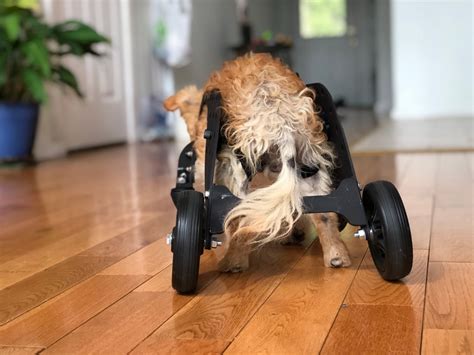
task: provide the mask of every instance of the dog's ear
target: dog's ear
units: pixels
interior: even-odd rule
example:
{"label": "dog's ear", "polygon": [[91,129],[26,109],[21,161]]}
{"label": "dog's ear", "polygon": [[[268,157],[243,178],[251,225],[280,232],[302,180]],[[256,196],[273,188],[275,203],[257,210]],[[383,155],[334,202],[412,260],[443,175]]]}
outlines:
{"label": "dog's ear", "polygon": [[164,108],[168,111],[174,111],[178,109],[179,107],[176,99],[176,95],[175,95],[168,97],[163,104]]}

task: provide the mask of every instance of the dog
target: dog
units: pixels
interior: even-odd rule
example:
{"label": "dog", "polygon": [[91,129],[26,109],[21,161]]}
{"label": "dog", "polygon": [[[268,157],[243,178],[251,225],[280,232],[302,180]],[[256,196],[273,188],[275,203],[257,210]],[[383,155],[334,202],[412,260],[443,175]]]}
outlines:
{"label": "dog", "polygon": [[[202,90],[191,86],[183,89],[165,101],[165,108],[172,111],[179,109],[186,123],[196,151],[198,175],[202,176],[205,147],[203,133],[206,127],[207,110],[199,111],[203,94],[216,90],[220,92],[226,119],[221,129],[228,144],[218,153],[215,178],[216,183],[225,185],[237,196],[241,198],[241,202],[229,212],[224,221],[224,231],[228,241],[225,255],[217,267],[224,272],[240,272],[249,268],[249,256],[252,250],[267,243],[279,241],[300,240],[314,220],[322,247],[325,267],[347,267],[351,264],[348,250],[339,236],[337,215],[333,213],[315,214],[311,217],[303,214],[303,196],[329,194],[332,190],[331,172],[334,166],[335,157],[323,129],[323,124],[314,107],[315,93],[290,69],[279,60],[268,54],[250,54],[225,62],[222,68],[212,74]],[[249,191],[249,179],[260,171],[273,181],[269,186]],[[300,172],[303,167],[317,167],[317,173],[304,178]],[[250,170],[250,178],[246,172]]]}

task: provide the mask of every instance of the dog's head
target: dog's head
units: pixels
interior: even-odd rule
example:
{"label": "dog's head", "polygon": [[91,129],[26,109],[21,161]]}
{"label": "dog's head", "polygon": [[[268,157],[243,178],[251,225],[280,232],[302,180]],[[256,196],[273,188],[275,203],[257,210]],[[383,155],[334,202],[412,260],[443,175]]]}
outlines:
{"label": "dog's head", "polygon": [[192,140],[195,140],[197,132],[196,131],[196,125],[198,120],[201,101],[204,92],[193,85],[185,87],[164,101],[164,108],[168,111],[174,111],[179,109],[180,113],[184,120],[187,126],[188,132]]}

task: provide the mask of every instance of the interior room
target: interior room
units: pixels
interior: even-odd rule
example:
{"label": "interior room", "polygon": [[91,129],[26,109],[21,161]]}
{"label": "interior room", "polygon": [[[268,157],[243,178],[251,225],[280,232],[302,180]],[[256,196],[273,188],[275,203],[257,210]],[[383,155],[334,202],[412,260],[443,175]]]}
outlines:
{"label": "interior room", "polygon": [[474,350],[474,317],[471,297],[474,292],[474,192],[473,1],[467,0],[1,0],[0,11],[0,354],[120,354],[157,353],[322,354],[373,353],[473,354]]}

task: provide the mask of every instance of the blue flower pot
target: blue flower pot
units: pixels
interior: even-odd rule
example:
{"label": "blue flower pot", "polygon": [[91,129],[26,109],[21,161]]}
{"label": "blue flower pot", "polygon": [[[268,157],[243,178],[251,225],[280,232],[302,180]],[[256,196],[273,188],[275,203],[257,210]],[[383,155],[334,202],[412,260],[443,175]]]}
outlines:
{"label": "blue flower pot", "polygon": [[30,160],[32,157],[32,153],[37,126],[39,111],[39,104],[11,103],[0,103],[0,161],[15,161]]}

